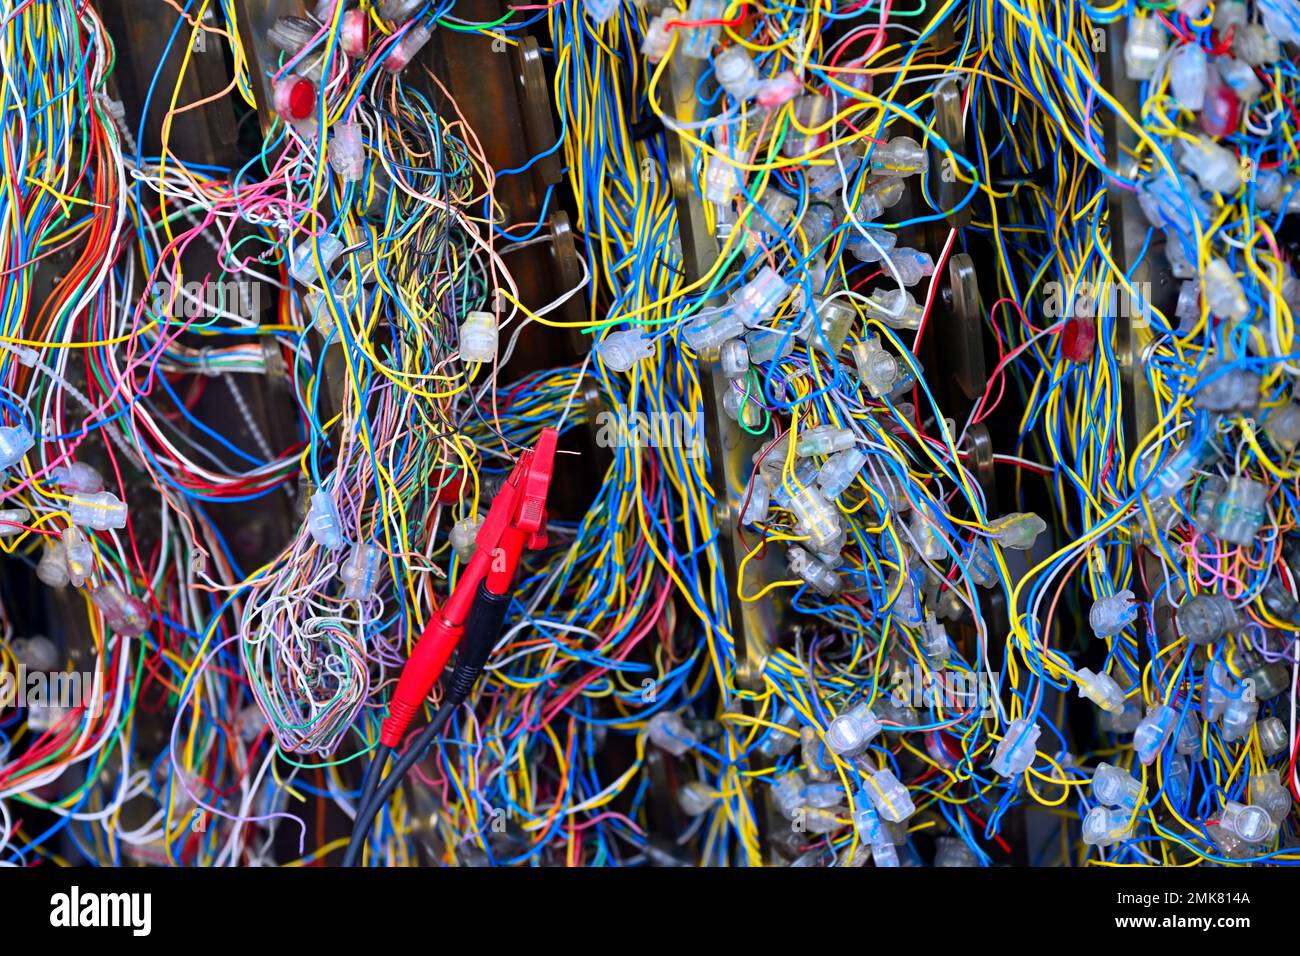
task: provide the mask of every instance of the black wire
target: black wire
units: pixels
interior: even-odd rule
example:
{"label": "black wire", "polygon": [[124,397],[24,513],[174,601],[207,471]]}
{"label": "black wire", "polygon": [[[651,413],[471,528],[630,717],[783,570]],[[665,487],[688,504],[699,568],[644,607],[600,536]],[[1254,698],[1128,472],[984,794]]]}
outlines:
{"label": "black wire", "polygon": [[[394,765],[392,771],[378,783],[382,770],[381,764],[386,763],[391,752],[390,748],[382,747],[368,770],[349,845],[341,864],[344,868],[357,866],[361,852],[377,815],[410,770],[422,757],[454,710],[456,705],[445,702]],[[374,792],[366,795],[373,788]]]}
{"label": "black wire", "polygon": [[364,841],[357,838],[369,830],[369,823],[366,824],[365,831],[358,832],[362,825],[362,821],[367,819],[363,814],[363,810],[372,803],[385,767],[391,755],[392,748],[382,743],[373,756],[363,781],[357,807],[357,812],[349,845],[341,864],[346,867],[355,866],[357,851]]}

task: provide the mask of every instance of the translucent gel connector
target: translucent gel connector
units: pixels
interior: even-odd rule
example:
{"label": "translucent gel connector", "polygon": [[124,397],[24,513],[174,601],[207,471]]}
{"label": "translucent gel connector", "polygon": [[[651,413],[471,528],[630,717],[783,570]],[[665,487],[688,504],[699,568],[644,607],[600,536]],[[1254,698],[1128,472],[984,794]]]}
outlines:
{"label": "translucent gel connector", "polygon": [[763,324],[772,318],[783,300],[789,295],[791,288],[774,270],[765,266],[758,274],[732,296],[732,312],[744,325],[752,328]]}
{"label": "translucent gel connector", "polygon": [[816,728],[809,726],[801,727],[800,740],[800,755],[809,778],[815,781],[824,781],[832,778],[831,761],[826,748],[822,743]]}
{"label": "translucent gel connector", "polygon": [[1216,721],[1221,717],[1226,709],[1230,693],[1238,693],[1238,682],[1221,661],[1212,661],[1205,670],[1202,692],[1202,697],[1207,719],[1211,722]]}
{"label": "translucent gel connector", "polygon": [[830,596],[840,589],[840,578],[833,570],[811,556],[802,547],[792,547],[788,554],[789,570],[823,596]]}
{"label": "translucent gel connector", "polygon": [[889,394],[902,377],[899,360],[881,345],[878,335],[869,333],[851,347],[851,353],[859,376],[871,397],[879,399]]}
{"label": "translucent gel connector", "polygon": [[763,475],[755,475],[747,492],[748,498],[741,518],[742,524],[751,525],[762,523],[767,521],[771,508],[771,490]]}
{"label": "translucent gel connector", "polygon": [[1215,61],[1218,74],[1224,85],[1234,93],[1243,105],[1253,104],[1260,97],[1264,88],[1262,83],[1257,77],[1253,68],[1242,60],[1228,56],[1218,56]]}
{"label": "translucent gel connector", "polygon": [[659,712],[649,719],[646,729],[647,737],[651,743],[673,755],[680,757],[700,742],[694,732],[687,728],[680,715],[672,712]]}
{"label": "translucent gel connector", "polygon": [[1147,486],[1147,496],[1152,501],[1172,498],[1179,494],[1191,479],[1196,470],[1205,464],[1213,455],[1213,449],[1203,436],[1193,434],[1184,441],[1167,461],[1156,473]]}
{"label": "translucent gel connector", "polygon": [[1286,455],[1292,454],[1300,443],[1300,406],[1288,401],[1286,404],[1268,410],[1267,416],[1263,422],[1263,429],[1271,444]]}
{"label": "translucent gel connector", "polygon": [[891,289],[876,289],[866,301],[861,303],[863,312],[869,317],[873,318],[894,329],[915,330],[920,328],[924,312],[911,293],[905,289],[893,288]]}
{"label": "translucent gel connector", "polygon": [[1125,699],[1123,710],[1117,714],[1104,711],[1097,715],[1098,726],[1107,733],[1120,734],[1130,734],[1134,733],[1143,716],[1142,708],[1137,699]]}
{"label": "translucent gel connector", "polygon": [[23,425],[0,427],[0,472],[17,465],[34,445],[34,440],[31,434]]}
{"label": "translucent gel connector", "polygon": [[762,416],[761,412],[744,387],[744,382],[734,381],[726,390],[721,404],[725,414],[734,421],[740,422],[748,429],[757,429],[762,423]]}
{"label": "translucent gel connector", "polygon": [[918,503],[909,522],[909,528],[919,554],[930,561],[941,560],[947,552],[943,538],[935,526],[939,516],[934,508],[924,503]]}
{"label": "translucent gel connector", "polygon": [[821,197],[833,193],[838,194],[853,182],[852,176],[862,161],[851,145],[840,145],[830,152],[818,158],[817,164],[810,165],[804,172],[810,194]]}
{"label": "translucent gel connector", "polygon": [[1041,733],[1041,728],[1036,724],[1030,724],[1027,718],[1019,718],[1011,722],[1006,729],[1003,739],[999,742],[990,766],[994,772],[1001,776],[1009,778],[1018,778],[1031,766],[1036,754],[1036,743]]}
{"label": "translucent gel connector", "polygon": [[298,16],[285,16],[277,19],[267,31],[266,38],[270,44],[285,53],[294,56],[308,44],[319,31],[319,26],[309,18]]}
{"label": "translucent gel connector", "polygon": [[766,110],[774,110],[793,100],[802,93],[804,86],[802,81],[792,70],[784,70],[775,77],[761,81],[755,92],[755,101],[758,106]]}
{"label": "translucent gel connector", "polygon": [[358,182],[364,175],[365,159],[361,128],[357,123],[346,123],[333,126],[333,136],[328,145],[328,160],[332,169],[344,182]]}
{"label": "translucent gel connector", "polygon": [[21,534],[30,518],[30,513],[24,508],[15,508],[11,509],[0,509],[0,538],[8,538]]}
{"label": "translucent gel connector", "polygon": [[1221,732],[1223,739],[1230,741],[1248,739],[1257,719],[1259,703],[1252,695],[1244,694],[1240,697],[1229,699],[1222,715]]}
{"label": "translucent gel connector", "polygon": [[317,84],[302,75],[290,74],[273,83],[273,103],[276,113],[288,123],[299,123],[310,119],[315,111],[317,99]]}
{"label": "translucent gel connector", "polygon": [[1101,805],[1120,808],[1131,812],[1142,798],[1143,791],[1141,783],[1126,771],[1103,761],[1098,765],[1092,777],[1091,788],[1093,796]]}
{"label": "translucent gel connector", "polygon": [[1125,589],[1112,596],[1096,599],[1089,611],[1089,624],[1095,636],[1100,639],[1115,636],[1136,620],[1139,609],[1133,590]]}
{"label": "translucent gel connector", "polygon": [[312,496],[306,522],[308,534],[325,550],[336,550],[342,548],[345,542],[341,521],[337,506],[330,495],[324,491],[316,491]]}
{"label": "translucent gel connector", "polygon": [[1079,684],[1078,690],[1079,696],[1088,698],[1101,709],[1113,713],[1118,713],[1123,710],[1125,694],[1115,680],[1106,673],[1095,673],[1087,668],[1082,668],[1075,673]]}
{"label": "translucent gel connector", "polygon": [[11,644],[11,650],[18,664],[30,672],[53,672],[61,668],[61,656],[57,647],[49,638],[42,636],[36,636],[29,638],[15,638]]}
{"label": "translucent gel connector", "polygon": [[409,27],[395,45],[391,47],[383,62],[383,69],[392,75],[402,72],[431,39],[432,31],[422,23]]}
{"label": "translucent gel connector", "polygon": [[995,587],[999,579],[999,571],[988,540],[980,538],[973,543],[965,555],[967,573],[972,582],[978,586],[986,589]]}
{"label": "translucent gel connector", "polygon": [[1202,285],[1202,290],[1210,310],[1213,314],[1230,322],[1239,322],[1249,314],[1249,302],[1240,281],[1226,261],[1217,257],[1211,259],[1205,269]]}
{"label": "translucent gel connector", "polygon": [[1213,512],[1212,524],[1215,535],[1225,542],[1245,546],[1251,545],[1267,518],[1267,503],[1271,490],[1269,485],[1239,476],[1234,476],[1229,482],[1226,492],[1218,501]]}
{"label": "translucent gel connector", "polygon": [[476,516],[463,519],[454,524],[449,534],[449,538],[453,551],[461,561],[468,561],[473,555],[476,549],[476,539],[478,532],[482,526],[482,520]]}
{"label": "translucent gel connector", "polygon": [[891,139],[883,146],[876,147],[871,154],[872,167],[879,173],[893,177],[906,177],[926,172],[929,167],[928,152],[914,139],[907,136],[899,136]]}
{"label": "translucent gel connector", "polygon": [[837,355],[845,341],[856,314],[855,310],[847,302],[837,299],[814,299],[815,321],[807,321],[799,330],[799,336],[816,349],[832,355]]}
{"label": "translucent gel connector", "polygon": [[1184,807],[1191,791],[1191,772],[1189,763],[1186,757],[1175,753],[1169,759],[1164,771],[1164,783],[1165,789],[1175,809]]}
{"label": "translucent gel connector", "polygon": [[[759,752],[770,758],[782,757],[794,750],[799,740],[798,733],[786,733],[772,729],[759,745]],[[797,712],[790,704],[783,704],[777,714],[774,723],[791,731],[797,731],[799,726],[799,717]]]}
{"label": "translucent gel connector", "polygon": [[697,781],[691,781],[684,785],[678,790],[677,799],[682,812],[688,817],[698,817],[709,811],[718,801],[718,795],[708,787]]}
{"label": "translucent gel connector", "polygon": [[1180,320],[1176,331],[1181,335],[1186,335],[1192,332],[1200,318],[1200,280],[1187,280],[1182,283],[1175,308],[1175,317]]}
{"label": "translucent gel connector", "polygon": [[782,450],[779,457],[769,456],[764,462],[763,469],[773,486],[772,501],[776,506],[788,509],[791,503],[791,497],[799,487],[814,486],[818,473],[818,468],[815,462],[808,460],[796,460],[792,477],[787,482],[783,480],[784,452]]}
{"label": "translucent gel connector", "polygon": [[65,587],[69,582],[69,572],[62,548],[60,544],[47,544],[43,549],[36,570],[37,577],[45,585],[56,589]]}
{"label": "translucent gel connector", "polygon": [[84,534],[74,526],[65,530],[61,536],[62,555],[67,571],[68,581],[75,587],[80,588],[93,573],[95,566],[94,552],[91,544]]}
{"label": "translucent gel connector", "polygon": [[417,14],[427,0],[383,0],[379,8],[380,16],[395,25],[403,24]]}
{"label": "translucent gel connector", "polygon": [[906,190],[900,179],[888,178],[867,187],[854,209],[854,217],[862,222],[869,222],[879,219],[888,209],[892,208],[900,202]]}
{"label": "translucent gel connector", "polygon": [[[699,27],[679,27],[681,35],[678,41],[678,53],[689,59],[703,60],[710,57],[720,34],[720,28],[717,24]],[[708,22],[722,20],[724,6],[722,0],[691,0],[684,17],[677,15],[675,19],[696,22],[704,21]]]}
{"label": "translucent gel connector", "polygon": [[1262,380],[1259,374],[1244,368],[1229,368],[1218,362],[1209,365],[1203,370],[1197,384],[1197,389],[1193,395],[1193,408],[1219,414],[1252,413],[1258,407]]}
{"label": "translucent gel connector", "polygon": [[710,315],[700,315],[693,319],[682,328],[681,337],[690,348],[697,352],[712,348],[718,348],[725,342],[745,334],[745,327],[739,316],[729,309]]}
{"label": "translucent gel connector", "polygon": [[1269,717],[1257,722],[1256,731],[1262,752],[1267,756],[1272,756],[1287,750],[1289,743],[1289,734],[1283,721],[1277,717]]}
{"label": "translucent gel connector", "polygon": [[793,820],[799,810],[803,805],[803,794],[805,787],[804,779],[797,773],[788,773],[778,779],[773,786],[771,795],[774,807],[787,819]]}
{"label": "translucent gel connector", "polygon": [[644,359],[653,358],[655,351],[653,343],[643,337],[641,331],[633,329],[613,332],[596,344],[595,348],[596,356],[606,368],[612,371],[623,373],[630,371],[638,362]]}
{"label": "translucent gel connector", "polygon": [[889,769],[883,769],[874,773],[863,788],[882,819],[894,823],[901,823],[911,817],[915,812],[915,807],[907,789]]}
{"label": "translucent gel connector", "polygon": [[892,278],[898,279],[904,286],[911,287],[916,285],[923,279],[932,275],[934,271],[934,262],[930,255],[908,247],[894,249],[890,255],[888,263],[884,271]]}
{"label": "translucent gel connector", "polygon": [[1171,86],[1176,100],[1180,108],[1192,112],[1199,112],[1204,106],[1207,81],[1208,57],[1205,51],[1197,42],[1182,44],[1171,58],[1169,69]]}
{"label": "translucent gel connector", "polygon": [[465,317],[459,329],[460,352],[462,360],[468,363],[487,363],[496,360],[498,344],[498,334],[495,314],[483,311],[471,311]]}
{"label": "translucent gel connector", "polygon": [[343,15],[340,27],[340,46],[346,55],[355,60],[364,59],[369,49],[371,36],[369,17],[365,11],[356,9],[346,11]]}
{"label": "translucent gel connector", "polygon": [[722,374],[729,379],[740,379],[747,376],[750,366],[748,348],[743,339],[733,339],[724,343],[720,350],[719,364]]}
{"label": "translucent gel connector", "polygon": [[1124,49],[1124,61],[1128,78],[1135,81],[1149,80],[1153,78],[1157,66],[1164,54],[1166,47],[1164,26],[1152,16],[1134,16],[1130,18],[1128,34]]}
{"label": "translucent gel connector", "polygon": [[854,756],[866,749],[874,738],[880,734],[883,728],[877,716],[864,701],[834,718],[827,727],[824,737],[826,747],[839,756],[846,757]]}
{"label": "translucent gel connector", "polygon": [[1166,705],[1160,705],[1148,710],[1147,714],[1138,725],[1134,733],[1134,748],[1140,762],[1146,765],[1152,764],[1169,742],[1177,722],[1177,711]]}
{"label": "translucent gel connector", "polygon": [[855,807],[853,815],[853,822],[859,841],[867,845],[877,848],[883,846],[892,845],[892,836],[881,819],[874,802],[870,795],[871,786],[868,782],[855,796]]}
{"label": "translucent gel connector", "polygon": [[720,86],[734,99],[742,102],[750,98],[757,90],[760,81],[757,67],[749,53],[742,46],[734,45],[714,55],[713,63],[715,76]]}
{"label": "translucent gel connector", "polygon": [[822,203],[817,203],[809,206],[801,220],[800,225],[807,239],[810,248],[816,250],[821,247],[837,226],[836,214],[829,205]]}
{"label": "translucent gel connector", "polygon": [[1263,772],[1252,774],[1249,781],[1251,804],[1264,809],[1275,824],[1281,824],[1290,813],[1292,805],[1291,792],[1281,783],[1277,769]]}
{"label": "translucent gel connector", "polygon": [[1046,530],[1046,522],[1035,513],[1014,513],[988,523],[993,538],[1003,548],[1017,550],[1028,550],[1032,548],[1039,535]]}
{"label": "translucent gel connector", "polygon": [[826,425],[818,425],[800,432],[797,439],[795,450],[798,457],[808,457],[828,455],[854,447],[856,440],[855,434],[849,429]]}
{"label": "translucent gel connector", "polygon": [[310,285],[321,275],[328,276],[335,262],[342,253],[344,248],[343,242],[333,235],[324,235],[316,240],[319,250],[321,272],[317,273],[317,266],[311,238],[305,240],[294,249],[291,259],[290,276],[302,285]]}
{"label": "translucent gel connector", "polygon": [[1084,820],[1082,828],[1082,838],[1084,843],[1092,846],[1107,847],[1122,841],[1129,830],[1130,813],[1124,810],[1105,807],[1094,807],[1089,811]]}
{"label": "translucent gel connector", "polygon": [[741,181],[742,174],[738,172],[737,168],[719,157],[712,157],[705,171],[704,184],[704,196],[707,201],[719,205],[728,204],[735,195]]}
{"label": "translucent gel connector", "polygon": [[951,837],[941,837],[936,842],[936,851],[934,859],[934,866],[945,868],[973,868],[981,865],[978,857],[963,840]]}
{"label": "translucent gel connector", "polygon": [[127,519],[127,506],[111,492],[103,491],[92,494],[74,494],[68,508],[71,521],[74,525],[100,531],[125,528]]}
{"label": "translucent gel connector", "polygon": [[762,365],[792,355],[795,345],[794,339],[787,331],[760,330],[752,330],[744,336],[751,363],[755,365]]}
{"label": "translucent gel connector", "polygon": [[600,24],[606,23],[619,11],[619,0],[582,0],[582,6],[588,17],[594,22]]}
{"label": "translucent gel connector", "polygon": [[803,791],[804,806],[820,809],[828,809],[841,806],[843,802],[844,792],[840,784],[833,782],[821,782],[807,785]]}
{"label": "translucent gel connector", "polygon": [[922,595],[920,585],[923,581],[923,576],[919,569],[914,568],[909,565],[889,576],[886,583],[886,591],[891,595],[897,592],[897,596],[891,608],[892,613],[897,622],[909,627],[919,627],[923,620]]}
{"label": "translucent gel connector", "polygon": [[855,258],[864,263],[871,263],[882,261],[896,245],[897,237],[895,232],[869,227],[850,234],[844,243],[846,249]]}
{"label": "translucent gel connector", "polygon": [[650,19],[641,42],[640,51],[650,63],[659,63],[667,53],[672,43],[672,35],[667,26],[669,15],[664,11],[656,14]]}
{"label": "translucent gel connector", "polygon": [[1220,145],[1203,133],[1198,135],[1195,141],[1180,140],[1179,164],[1195,177],[1206,190],[1217,193],[1232,195],[1241,190],[1243,184],[1240,161],[1232,151]]}
{"label": "translucent gel connector", "polygon": [[1180,634],[1192,644],[1204,646],[1215,642],[1237,626],[1238,616],[1232,601],[1224,595],[1214,594],[1201,594],[1191,598],[1175,611],[1175,621]]}
{"label": "translucent gel connector", "polygon": [[[1300,4],[1293,0],[1260,0],[1257,6],[1265,27],[1272,36],[1285,43],[1292,44],[1300,44]],[[1218,8],[1230,6],[1226,3],[1218,3],[1216,7],[1216,19]],[[1227,31],[1220,30],[1221,36]],[[1243,14],[1244,21],[1244,6],[1242,6]]]}
{"label": "translucent gel connector", "polygon": [[937,621],[934,614],[926,612],[920,648],[927,661],[935,668],[940,668],[948,661],[950,654],[950,647],[949,636],[944,625]]}
{"label": "translucent gel connector", "polygon": [[827,500],[836,500],[851,486],[863,469],[867,460],[867,454],[855,446],[832,455],[817,472],[816,480],[817,486]]}
{"label": "translucent gel connector", "polygon": [[357,543],[353,548],[348,558],[340,564],[339,577],[344,586],[342,596],[345,601],[364,601],[375,593],[381,567],[381,553],[378,547],[372,544]]}
{"label": "translucent gel connector", "polygon": [[132,595],[126,595],[115,582],[108,581],[91,591],[91,600],[104,617],[106,625],[112,630],[127,637],[139,637],[146,631],[149,616],[148,609],[142,600]]}
{"label": "translucent gel connector", "polygon": [[56,469],[50,473],[50,480],[62,490],[66,492],[77,493],[94,493],[103,489],[103,480],[98,471],[91,466],[83,462],[74,462],[66,466]]}
{"label": "translucent gel connector", "polygon": [[1258,845],[1271,841],[1277,833],[1277,826],[1264,808],[1251,805],[1245,805],[1227,800],[1219,816],[1219,824],[1244,843],[1250,845]]}
{"label": "translucent gel connector", "polygon": [[1252,68],[1274,63],[1281,57],[1281,49],[1278,39],[1260,24],[1246,24],[1236,30],[1233,37],[1232,49],[1237,58]]}
{"label": "translucent gel connector", "polygon": [[790,158],[799,158],[811,153],[825,144],[826,132],[802,133],[799,129],[810,130],[824,126],[830,118],[832,104],[829,98],[820,94],[804,94],[795,98],[791,105],[793,120],[788,128],[781,148],[784,155]]}

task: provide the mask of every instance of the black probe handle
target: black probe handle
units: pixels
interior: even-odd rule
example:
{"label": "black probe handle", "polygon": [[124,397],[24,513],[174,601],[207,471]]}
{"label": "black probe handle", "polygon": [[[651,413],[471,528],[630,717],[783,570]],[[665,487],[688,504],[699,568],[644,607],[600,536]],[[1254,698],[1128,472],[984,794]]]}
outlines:
{"label": "black probe handle", "polygon": [[499,638],[511,599],[511,593],[499,595],[489,591],[484,580],[478,587],[460,644],[460,654],[448,685],[444,707],[457,705],[466,699],[485,666],[492,649]]}

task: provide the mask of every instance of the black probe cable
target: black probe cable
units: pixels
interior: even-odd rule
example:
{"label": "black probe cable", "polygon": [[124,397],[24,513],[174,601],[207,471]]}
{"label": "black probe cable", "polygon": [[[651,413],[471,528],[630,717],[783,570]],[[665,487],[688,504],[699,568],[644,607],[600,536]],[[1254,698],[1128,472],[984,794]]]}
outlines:
{"label": "black probe cable", "polygon": [[442,704],[394,766],[392,772],[383,778],[383,768],[391,756],[391,748],[381,744],[367,771],[348,848],[341,863],[343,867],[356,867],[368,834],[378,814],[414,764],[419,761],[457,707],[465,701],[485,666],[488,657],[499,636],[511,598],[509,593],[498,595],[489,590],[484,581],[478,588],[461,643],[461,650]]}

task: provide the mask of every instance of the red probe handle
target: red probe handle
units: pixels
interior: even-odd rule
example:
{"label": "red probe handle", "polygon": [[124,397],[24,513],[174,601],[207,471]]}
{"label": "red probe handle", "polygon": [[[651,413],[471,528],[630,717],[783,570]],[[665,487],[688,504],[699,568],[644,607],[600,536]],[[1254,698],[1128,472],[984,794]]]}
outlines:
{"label": "red probe handle", "polygon": [[382,725],[381,744],[396,749],[436,682],[443,672],[463,633],[463,627],[449,624],[439,615],[429,622],[404,667],[389,707],[389,714]]}

